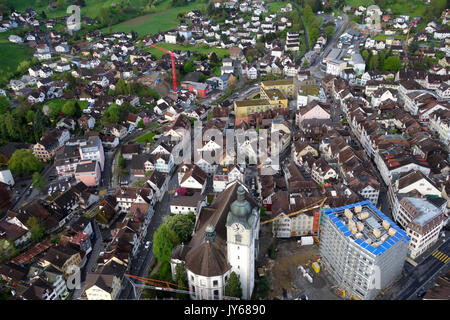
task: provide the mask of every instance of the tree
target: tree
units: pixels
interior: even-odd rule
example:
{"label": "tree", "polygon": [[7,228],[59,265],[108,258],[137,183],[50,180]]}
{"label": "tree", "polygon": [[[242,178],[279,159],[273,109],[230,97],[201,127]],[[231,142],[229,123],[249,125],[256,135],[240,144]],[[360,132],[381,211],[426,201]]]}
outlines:
{"label": "tree", "polygon": [[[175,280],[174,278],[175,283],[179,286],[179,288],[187,287],[188,286],[187,277],[187,273],[184,262],[183,262],[176,264],[175,271]],[[176,295],[178,299],[185,300],[189,299],[189,295],[181,293],[177,293]]]}
{"label": "tree", "polygon": [[172,230],[164,223],[158,229],[154,234],[153,239],[153,251],[158,261],[162,262],[167,261],[165,262],[170,262],[172,251],[174,247],[178,244],[177,234]]}
{"label": "tree", "polygon": [[258,283],[257,289],[257,293],[259,297],[264,299],[267,298],[269,290],[270,290],[270,285],[269,281],[266,276],[262,276]]}
{"label": "tree", "polygon": [[367,51],[366,49],[362,51],[361,54],[366,64],[370,63],[369,62],[369,58],[370,54],[368,50]]}
{"label": "tree", "polygon": [[31,150],[23,149],[19,149],[14,152],[10,159],[8,163],[8,167],[14,175],[27,176],[31,173],[40,170],[42,165],[34,155],[33,155]]}
{"label": "tree", "polygon": [[188,218],[191,219],[192,222],[195,226],[196,218],[195,213],[191,211],[189,211],[187,215]]}
{"label": "tree", "polygon": [[10,259],[11,257],[16,255],[18,253],[18,249],[15,248],[14,241],[10,240],[2,239],[0,239],[0,262],[2,263],[6,260]]}
{"label": "tree", "polygon": [[45,229],[42,224],[40,220],[36,217],[35,216],[31,216],[26,222],[26,226],[28,227],[31,232],[31,237],[32,241],[37,242],[41,240],[44,237],[45,233]]}
{"label": "tree", "polygon": [[213,1],[211,1],[208,6],[207,8],[207,12],[208,16],[210,16],[214,14],[215,13],[215,9]]}
{"label": "tree", "polygon": [[175,268],[175,280],[177,284],[181,283],[183,287],[187,285],[187,273],[184,262],[180,262],[182,263],[178,263]]}
{"label": "tree", "polygon": [[86,5],[85,0],[76,0],[75,3],[77,5],[81,7],[85,7]]}
{"label": "tree", "polygon": [[214,65],[216,65],[220,63],[220,60],[216,52],[214,51],[212,51],[210,55],[210,63]]}
{"label": "tree", "polygon": [[124,169],[126,165],[125,159],[124,159],[122,155],[120,155],[118,160],[118,164],[121,169]]}
{"label": "tree", "polygon": [[0,114],[4,114],[5,113],[9,110],[10,104],[9,100],[6,97],[2,95],[0,95]]}
{"label": "tree", "polygon": [[35,141],[38,141],[45,131],[45,130],[50,124],[49,120],[40,109],[37,109],[35,113],[35,117],[33,121],[33,129],[34,133]]}
{"label": "tree", "polygon": [[414,42],[410,42],[412,43],[408,45],[408,50],[409,54],[414,55],[419,48],[419,45],[417,41],[412,41]]}
{"label": "tree", "polygon": [[330,25],[326,27],[325,30],[325,34],[326,34],[328,39],[330,39],[334,33],[335,31],[333,26]]}
{"label": "tree", "polygon": [[195,70],[195,68],[191,61],[187,61],[185,64],[183,69],[185,74],[192,72],[196,71]]}
{"label": "tree", "polygon": [[120,117],[120,113],[119,106],[116,104],[111,104],[106,110],[103,117],[103,122],[106,124],[115,124],[119,122]]}
{"label": "tree", "polygon": [[138,128],[142,128],[142,130],[145,126],[143,120],[142,119],[138,122],[137,126]]}
{"label": "tree", "polygon": [[48,184],[48,181],[38,172],[34,172],[32,176],[32,187],[42,192],[44,191]]}
{"label": "tree", "polygon": [[57,0],[56,4],[58,9],[63,9],[65,5],[65,0]]}
{"label": "tree", "polygon": [[53,103],[49,105],[49,110],[48,117],[52,120],[56,120],[59,116],[61,112],[62,107],[60,104],[56,103]]}
{"label": "tree", "polygon": [[397,71],[401,69],[402,67],[402,63],[399,57],[397,56],[389,56],[384,62],[383,69],[389,71]]}
{"label": "tree", "polygon": [[240,281],[235,272],[231,272],[230,276],[226,283],[225,291],[225,295],[228,296],[233,297],[242,298],[242,290]]}
{"label": "tree", "polygon": [[191,218],[185,215],[179,214],[177,215],[169,216],[166,222],[167,226],[172,230],[175,232],[179,239],[182,243],[187,243],[190,239],[192,235],[194,224]]}
{"label": "tree", "polygon": [[370,57],[369,64],[369,70],[374,70],[378,69],[379,65],[379,59],[378,55],[374,55]]}
{"label": "tree", "polygon": [[26,72],[29,69],[30,65],[30,61],[25,60],[25,61],[20,62],[17,68],[17,72],[22,73]]}
{"label": "tree", "polygon": [[76,110],[75,105],[73,101],[67,101],[63,106],[61,110],[64,114],[64,115],[69,116],[74,116],[76,112]]}
{"label": "tree", "polygon": [[19,121],[9,112],[7,112],[4,116],[3,120],[6,126],[6,129],[9,136],[12,140],[21,140],[22,136],[21,127]]}
{"label": "tree", "polygon": [[27,123],[32,123],[34,121],[35,117],[35,112],[31,109],[27,111],[26,115],[26,119]]}

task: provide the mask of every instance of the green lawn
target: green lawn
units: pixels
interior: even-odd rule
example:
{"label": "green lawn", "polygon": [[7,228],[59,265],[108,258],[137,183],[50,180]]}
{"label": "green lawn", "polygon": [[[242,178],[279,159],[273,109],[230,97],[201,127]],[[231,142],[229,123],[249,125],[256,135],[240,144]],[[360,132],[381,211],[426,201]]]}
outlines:
{"label": "green lawn", "polygon": [[149,142],[151,143],[155,142],[154,141],[153,137],[157,134],[154,132],[149,132],[135,139],[134,142],[143,143]]}
{"label": "green lawn", "polygon": [[[48,17],[59,17],[69,15],[66,11],[69,5],[70,4],[66,4],[63,9],[50,9],[47,5],[48,1],[44,0],[10,0],[16,10],[22,11],[30,7],[34,9],[39,13],[45,11]],[[86,6],[81,8],[81,17],[88,16],[94,19],[98,14],[98,10],[102,7],[108,7],[112,5],[120,2],[120,0],[85,0]],[[138,10],[145,5],[149,2],[145,0],[129,0],[130,4]]]}
{"label": "green lawn", "polygon": [[288,2],[284,2],[280,1],[282,2],[274,2],[269,5],[268,12],[271,13],[276,13],[280,10],[279,9],[287,5]]}
{"label": "green lawn", "polygon": [[[384,11],[391,9],[393,15],[400,15],[404,14],[412,16],[410,17],[417,16],[423,16],[425,9],[427,5],[420,0],[396,0],[393,4],[389,4],[382,8],[380,8]],[[362,5],[367,7],[376,3],[374,0],[345,0],[345,4],[349,5],[354,8],[357,8]]]}
{"label": "green lawn", "polygon": [[[190,45],[186,46],[175,44],[160,43],[158,46],[169,50],[180,50],[184,51],[187,50],[194,51],[198,51],[203,54],[208,54],[208,53],[213,51],[217,53],[218,57],[221,58],[225,57],[229,52],[229,50],[227,49],[213,47],[195,46]],[[155,58],[159,59],[166,53],[164,52],[152,47],[147,47],[145,50],[151,53]]]}
{"label": "green lawn", "polygon": [[[179,23],[176,16],[181,12],[186,13],[192,10],[197,10],[207,6],[202,0],[198,0],[188,4],[187,6],[177,7],[170,7],[170,1],[165,1],[159,4],[155,8],[155,13],[151,13],[135,18],[126,21],[116,25],[112,26],[112,32],[126,32],[128,33],[134,30],[140,35],[151,34],[155,34],[159,32],[168,30],[177,27]],[[106,32],[107,28],[102,31]]]}
{"label": "green lawn", "polygon": [[78,102],[79,106],[80,104],[81,109],[86,109],[89,103],[88,101],[69,100],[59,99],[54,99],[43,103],[51,106],[56,105],[61,108],[66,102],[71,101]]}
{"label": "green lawn", "polygon": [[32,58],[34,50],[26,45],[17,44],[10,42],[6,39],[3,38],[4,34],[0,34],[1,37],[0,42],[0,81],[6,81],[8,77],[8,73],[15,72],[19,64],[23,61],[30,61]]}
{"label": "green lawn", "polygon": [[350,6],[354,8],[357,8],[362,5],[366,7],[370,5],[375,4],[374,0],[345,0],[345,4]]}
{"label": "green lawn", "polygon": [[419,0],[396,0],[394,5],[387,5],[385,9],[389,9],[388,8],[392,10],[392,14],[396,15],[400,15],[404,14],[409,15],[412,17],[416,16],[420,16],[423,17],[425,9],[427,5],[421,1]]}
{"label": "green lawn", "polygon": [[374,39],[378,41],[386,41],[387,38],[392,37],[395,39],[405,40],[406,39],[406,35],[395,35],[389,36],[391,35],[385,35],[381,34],[374,37]]}

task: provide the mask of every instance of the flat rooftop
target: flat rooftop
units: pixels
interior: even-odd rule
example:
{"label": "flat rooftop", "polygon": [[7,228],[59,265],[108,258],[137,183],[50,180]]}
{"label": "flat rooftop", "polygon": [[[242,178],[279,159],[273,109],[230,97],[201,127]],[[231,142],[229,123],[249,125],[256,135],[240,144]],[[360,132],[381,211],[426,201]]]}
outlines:
{"label": "flat rooftop", "polygon": [[263,81],[261,84],[265,86],[283,85],[293,85],[293,80],[274,80],[272,81]]}
{"label": "flat rooftop", "polygon": [[442,212],[435,206],[426,199],[417,198],[409,197],[404,198],[421,214],[413,220],[413,221],[421,226],[425,225],[436,217],[440,215]]}
{"label": "flat rooftop", "polygon": [[270,100],[281,100],[286,99],[286,98],[282,92],[278,89],[268,89],[264,90],[264,91],[266,95],[267,95]]}
{"label": "flat rooftop", "polygon": [[251,99],[253,100],[249,100],[235,101],[234,102],[236,105],[236,107],[243,107],[256,106],[260,106],[269,105],[270,104],[268,100],[266,99]]}
{"label": "flat rooftop", "polygon": [[406,233],[378,209],[369,200],[360,202],[345,206],[327,209],[324,212],[346,237],[350,237],[354,242],[369,252],[377,256],[383,254],[399,241],[403,241],[407,244],[411,240],[407,237]]}

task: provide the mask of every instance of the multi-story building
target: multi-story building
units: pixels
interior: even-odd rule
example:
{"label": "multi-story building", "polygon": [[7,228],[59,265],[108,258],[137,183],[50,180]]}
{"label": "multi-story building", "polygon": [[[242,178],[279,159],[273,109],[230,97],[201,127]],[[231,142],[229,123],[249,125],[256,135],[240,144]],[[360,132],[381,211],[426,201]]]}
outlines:
{"label": "multi-story building", "polygon": [[81,159],[78,146],[66,145],[56,151],[54,164],[56,172],[59,177],[64,177],[73,176],[76,170],[78,164]]}
{"label": "multi-story building", "polygon": [[394,220],[397,220],[397,216],[399,208],[399,202],[401,197],[405,196],[410,193],[419,194],[424,197],[441,197],[441,191],[429,177],[422,172],[418,170],[412,170],[411,172],[405,173],[400,177],[392,182],[389,186],[387,196],[391,207]]}
{"label": "multi-story building", "polygon": [[87,186],[97,186],[100,184],[101,174],[101,170],[99,165],[99,161],[93,160],[88,160],[79,163],[75,171],[75,178],[77,182],[83,182]]}
{"label": "multi-story building", "polygon": [[[408,197],[403,197],[399,202],[399,208],[396,221],[406,230],[407,234],[411,239],[409,246],[409,256],[414,260],[428,249],[437,241],[445,219],[443,208],[436,206],[427,199]],[[443,207],[446,208],[446,201],[444,201]]]}
{"label": "multi-story building", "polygon": [[293,99],[295,95],[295,88],[293,80],[275,80],[273,81],[265,81],[261,82],[261,91],[273,90],[275,89],[281,91],[285,97],[289,99]]}
{"label": "multi-story building", "polygon": [[238,101],[234,101],[235,123],[238,124],[242,121],[246,121],[248,116],[252,114],[269,110],[276,109],[284,108],[288,108],[288,100],[286,95],[286,91],[292,96],[291,90],[289,85],[278,85],[278,89],[276,85],[268,86],[262,85],[269,82],[267,80],[266,82],[262,82],[260,92],[260,99],[254,99]]}
{"label": "multi-story building", "polygon": [[40,141],[33,146],[33,154],[41,161],[48,161],[52,159],[58,149],[66,143],[70,138],[70,134],[69,130],[62,128],[55,128],[46,133],[40,140]]}
{"label": "multi-story building", "polygon": [[369,201],[365,201],[341,207],[325,209],[323,215],[320,249],[321,262],[325,269],[331,276],[337,286],[346,291],[347,295],[366,300],[374,299],[380,291],[392,284],[401,274],[408,250],[409,238],[406,233],[388,218]]}
{"label": "multi-story building", "polygon": [[99,162],[100,168],[103,172],[104,164],[104,151],[103,146],[101,140],[98,136],[90,136],[86,139],[80,141],[79,145],[79,149],[81,160],[95,160]]}

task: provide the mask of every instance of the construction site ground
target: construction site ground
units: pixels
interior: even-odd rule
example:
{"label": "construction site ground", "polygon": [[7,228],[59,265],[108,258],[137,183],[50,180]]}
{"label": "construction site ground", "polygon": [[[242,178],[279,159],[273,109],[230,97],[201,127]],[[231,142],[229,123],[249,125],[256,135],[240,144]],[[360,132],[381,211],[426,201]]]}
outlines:
{"label": "construction site ground", "polygon": [[[318,257],[319,245],[317,244],[302,246],[297,242],[298,238],[280,239],[273,239],[271,231],[271,225],[269,224],[261,227],[259,259],[257,265],[259,271],[263,271],[267,277],[270,283],[269,299],[296,299],[305,294],[311,300],[337,300],[341,299],[334,291],[333,285],[322,271],[318,274],[312,269],[311,265]],[[313,278],[312,284],[305,278],[298,266],[303,266],[307,271],[309,275]],[[272,243],[275,243],[277,252],[274,260],[270,259],[269,252]],[[283,297],[283,289],[287,291],[287,296]]]}

